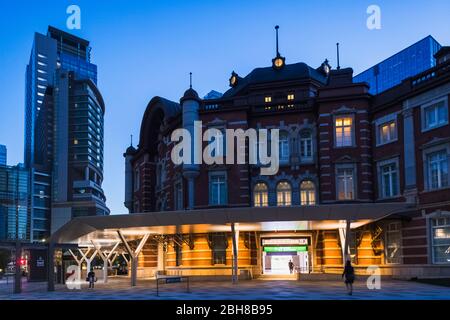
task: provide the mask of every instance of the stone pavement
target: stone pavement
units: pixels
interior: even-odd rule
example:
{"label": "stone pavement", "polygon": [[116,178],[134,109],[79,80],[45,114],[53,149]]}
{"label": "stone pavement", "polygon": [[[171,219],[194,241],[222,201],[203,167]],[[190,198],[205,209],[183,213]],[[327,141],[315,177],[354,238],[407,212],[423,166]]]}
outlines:
{"label": "stone pavement", "polygon": [[115,299],[138,300],[168,299],[181,300],[245,299],[250,300],[270,299],[291,300],[341,300],[345,299],[356,300],[416,300],[421,299],[428,300],[441,299],[450,300],[450,288],[406,281],[388,280],[382,280],[382,286],[380,290],[369,290],[363,281],[355,283],[353,296],[347,296],[344,283],[337,281],[294,281],[282,280],[278,281],[260,280],[240,281],[236,286],[227,281],[198,281],[190,283],[191,293],[186,293],[186,283],[162,284],[160,288],[160,296],[156,297],[156,285],[154,280],[140,280],[136,287],[131,288],[127,278],[111,279],[107,284],[97,283],[95,289],[88,289],[84,282],[81,290],[69,290],[65,286],[57,285],[55,292],[46,292],[46,283],[23,283],[23,293],[18,295],[12,294],[12,285],[6,286],[0,283],[0,300],[28,299],[33,300],[111,300]]}

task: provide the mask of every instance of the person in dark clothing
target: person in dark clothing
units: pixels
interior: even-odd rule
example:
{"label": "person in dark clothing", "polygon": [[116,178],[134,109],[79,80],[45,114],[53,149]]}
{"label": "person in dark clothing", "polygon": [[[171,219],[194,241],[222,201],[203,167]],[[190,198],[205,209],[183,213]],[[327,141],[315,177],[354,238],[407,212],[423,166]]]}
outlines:
{"label": "person in dark clothing", "polygon": [[342,276],[344,279],[349,296],[350,295],[352,295],[353,289],[353,283],[355,279],[355,274],[353,266],[351,265],[351,261],[349,260],[347,260]]}
{"label": "person in dark clothing", "polygon": [[94,288],[95,278],[95,273],[92,268],[91,270],[88,274],[87,277],[87,281],[89,282],[89,286],[90,290],[92,287],[92,289]]}
{"label": "person in dark clothing", "polygon": [[292,274],[294,269],[294,264],[291,259],[288,264],[290,272],[290,274]]}

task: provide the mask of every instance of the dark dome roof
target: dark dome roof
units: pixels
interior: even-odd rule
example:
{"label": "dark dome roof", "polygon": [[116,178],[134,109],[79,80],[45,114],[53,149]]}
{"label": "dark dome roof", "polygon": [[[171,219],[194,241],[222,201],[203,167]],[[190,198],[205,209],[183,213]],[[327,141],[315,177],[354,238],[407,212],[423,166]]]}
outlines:
{"label": "dark dome roof", "polygon": [[126,149],[126,153],[124,154],[134,154],[136,151],[136,149],[131,145]]}
{"label": "dark dome roof", "polygon": [[180,104],[181,103],[185,100],[196,100],[200,101],[200,99],[198,93],[192,88],[188,88],[190,89],[186,90],[183,96],[180,100]]}
{"label": "dark dome roof", "polygon": [[282,68],[277,70],[272,67],[257,68],[252,71],[244,78],[240,79],[237,86],[228,90],[224,95],[224,97],[229,97],[234,95],[248,85],[255,84],[284,81],[304,79],[313,79],[322,83],[325,84],[327,80],[325,76],[315,69],[312,68],[304,63],[287,64]]}

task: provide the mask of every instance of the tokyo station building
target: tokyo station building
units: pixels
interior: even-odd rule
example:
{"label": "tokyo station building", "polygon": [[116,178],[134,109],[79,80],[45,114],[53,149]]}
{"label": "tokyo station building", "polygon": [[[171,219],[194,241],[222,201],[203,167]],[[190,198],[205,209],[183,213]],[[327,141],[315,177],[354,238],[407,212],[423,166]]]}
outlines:
{"label": "tokyo station building", "polygon": [[[191,86],[177,102],[154,96],[150,101],[143,116],[137,149],[131,146],[125,151],[125,203],[130,215],[76,218],[51,237],[56,242],[75,242],[80,244],[97,241],[116,245],[115,249],[123,245],[136,255],[132,257],[134,277],[148,277],[160,273],[171,275],[212,276],[216,277],[234,275],[254,277],[289,274],[288,263],[293,261],[297,273],[305,274],[342,272],[343,263],[350,258],[358,273],[365,274],[368,266],[377,266],[382,274],[401,278],[424,277],[448,277],[450,273],[450,135],[448,103],[450,92],[450,47],[443,47],[435,56],[437,65],[377,95],[370,94],[368,83],[354,83],[352,68],[331,68],[327,61],[315,68],[302,63],[290,64],[278,53],[269,66],[257,68],[245,76],[233,72],[229,81],[230,89],[223,94],[209,95],[202,100]],[[175,143],[170,140],[175,129],[182,128],[193,131],[195,121],[201,121],[204,129],[279,129],[279,171],[274,175],[261,175],[259,164],[208,164],[175,165],[170,158]]]}

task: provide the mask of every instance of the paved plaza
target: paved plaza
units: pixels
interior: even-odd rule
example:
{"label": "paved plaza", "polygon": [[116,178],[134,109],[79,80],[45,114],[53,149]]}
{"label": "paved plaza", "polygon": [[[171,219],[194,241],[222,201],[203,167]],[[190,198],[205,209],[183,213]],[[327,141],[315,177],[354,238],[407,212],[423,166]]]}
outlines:
{"label": "paved plaza", "polygon": [[288,299],[301,300],[343,300],[347,299],[354,300],[410,300],[423,299],[427,300],[442,299],[450,300],[450,288],[407,281],[391,280],[383,280],[381,290],[369,290],[363,280],[355,283],[353,296],[347,296],[343,282],[337,281],[298,281],[280,280],[276,281],[264,280],[254,280],[242,281],[234,285],[228,281],[190,281],[190,293],[186,293],[186,283],[161,284],[160,289],[160,297],[156,296],[156,285],[155,280],[139,280],[137,286],[132,288],[127,278],[111,279],[107,284],[97,283],[95,289],[89,289],[83,284],[81,290],[70,290],[61,285],[56,285],[56,292],[46,292],[46,283],[23,283],[23,294],[12,294],[12,283],[0,283],[0,300],[26,299],[37,300],[107,300],[116,299],[139,300],[169,299],[180,300],[249,299],[251,300],[268,299],[284,300]]}

